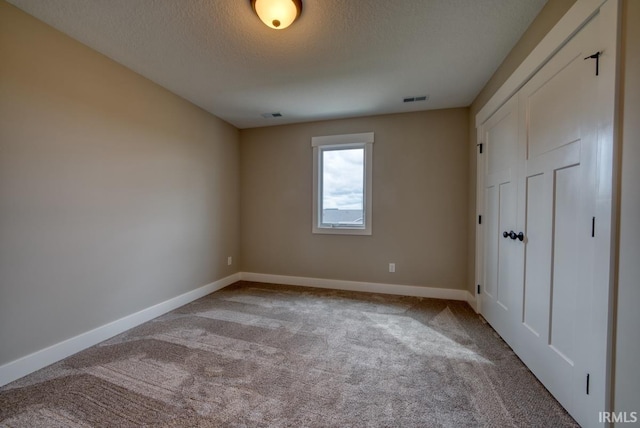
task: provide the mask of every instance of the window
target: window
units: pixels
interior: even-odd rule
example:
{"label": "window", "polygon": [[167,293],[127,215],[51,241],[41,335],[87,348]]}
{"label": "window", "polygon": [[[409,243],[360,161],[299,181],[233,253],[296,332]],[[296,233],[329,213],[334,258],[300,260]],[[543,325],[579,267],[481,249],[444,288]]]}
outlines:
{"label": "window", "polygon": [[313,233],[367,235],[371,235],[371,222],[372,150],[374,139],[374,133],[351,134],[317,137],[312,138],[314,168],[313,169],[314,192],[313,199]]}

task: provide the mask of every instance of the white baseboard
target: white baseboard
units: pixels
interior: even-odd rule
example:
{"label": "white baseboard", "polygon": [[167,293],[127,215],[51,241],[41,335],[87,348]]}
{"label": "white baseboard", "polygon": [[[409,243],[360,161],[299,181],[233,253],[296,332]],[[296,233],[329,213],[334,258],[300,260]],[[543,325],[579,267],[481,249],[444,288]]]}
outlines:
{"label": "white baseboard", "polygon": [[466,301],[475,306],[475,298],[466,290],[451,289],[406,285],[402,285],[327,279],[278,275],[243,272],[240,275],[242,280],[248,281],[301,286],[364,292],[421,297]]}
{"label": "white baseboard", "polygon": [[236,282],[240,280],[241,274],[237,273],[170,299],[81,334],[0,366],[0,386],[7,384],[26,375],[63,359],[67,357],[168,312]]}

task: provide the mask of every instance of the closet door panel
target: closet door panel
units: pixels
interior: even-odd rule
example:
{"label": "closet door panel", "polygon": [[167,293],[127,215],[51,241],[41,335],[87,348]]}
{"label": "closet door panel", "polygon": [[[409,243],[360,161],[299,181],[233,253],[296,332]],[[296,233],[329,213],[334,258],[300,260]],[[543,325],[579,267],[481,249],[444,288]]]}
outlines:
{"label": "closet door panel", "polygon": [[550,264],[551,257],[549,243],[551,238],[548,206],[544,203],[547,199],[547,178],[543,173],[527,177],[526,184],[526,199],[527,221],[526,235],[528,240],[525,256],[525,265],[529,267],[525,272],[522,323],[536,337],[544,336],[548,326],[548,311]]}
{"label": "closet door panel", "polygon": [[485,216],[486,232],[485,247],[485,266],[484,297],[495,301],[497,293],[499,248],[500,243],[499,226],[499,186],[491,185],[486,187],[485,192],[486,197],[485,202],[486,213]]}
{"label": "closet door panel", "polygon": [[534,158],[569,143],[580,139],[581,127],[581,107],[582,97],[580,93],[581,83],[576,77],[584,63],[580,53],[574,52],[574,56],[566,59],[567,63],[552,75],[534,92],[528,95],[527,99],[529,116],[529,133],[527,143],[527,159]]}
{"label": "closet door panel", "polygon": [[522,301],[522,320],[517,329],[519,340],[516,352],[548,389],[572,415],[579,417],[589,398],[586,392],[587,377],[594,364],[591,358],[598,346],[606,346],[605,341],[593,335],[589,328],[593,314],[583,309],[590,306],[595,284],[590,270],[594,264],[590,222],[594,214],[595,190],[593,178],[597,173],[595,157],[597,139],[593,117],[597,117],[597,105],[592,102],[598,93],[594,65],[584,60],[595,50],[598,16],[596,16],[544,65],[519,92],[520,117],[525,118],[519,125],[518,224],[524,233],[522,266],[523,278],[522,295],[516,297]]}
{"label": "closet door panel", "polygon": [[553,272],[551,281],[550,318],[549,346],[572,366],[575,359],[574,335],[576,330],[576,296],[580,291],[576,277],[576,273],[579,267],[578,258],[581,253],[579,246],[579,231],[575,219],[579,217],[579,198],[581,183],[579,166],[572,166],[555,171],[553,234],[554,238],[553,255]]}
{"label": "closet door panel", "polygon": [[492,326],[510,345],[514,346],[516,338],[514,334],[517,314],[513,288],[517,282],[513,277],[514,273],[513,267],[518,257],[518,247],[512,239],[504,237],[504,232],[515,230],[517,215],[517,186],[515,173],[518,136],[517,131],[518,109],[517,99],[513,98],[495,113],[483,126],[483,153],[484,167],[483,188],[486,225],[484,232],[483,283],[484,290],[481,295],[481,313]]}

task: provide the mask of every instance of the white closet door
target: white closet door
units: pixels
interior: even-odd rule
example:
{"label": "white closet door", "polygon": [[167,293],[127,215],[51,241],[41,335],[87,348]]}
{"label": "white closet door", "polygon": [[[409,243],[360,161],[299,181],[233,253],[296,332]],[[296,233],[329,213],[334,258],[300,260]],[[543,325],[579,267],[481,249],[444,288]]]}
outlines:
{"label": "white closet door", "polygon": [[[601,426],[597,412],[607,410],[607,335],[609,262],[611,243],[610,228],[612,149],[611,109],[615,76],[615,35],[609,35],[617,8],[614,3],[608,3],[605,12],[599,12],[579,31],[506,103],[481,126],[479,136],[485,147],[479,162],[479,195],[483,211],[483,224],[480,231],[483,244],[478,258],[480,269],[478,277],[483,288],[480,297],[481,313],[548,389],[583,427]],[[602,217],[600,229],[594,220],[598,214]],[[603,60],[595,57],[596,52],[604,55]]]}
{"label": "white closet door", "polygon": [[509,235],[516,227],[517,182],[518,122],[518,108],[517,97],[514,97],[499,109],[482,127],[483,152],[482,156],[484,173],[483,192],[485,225],[484,240],[484,264],[482,284],[484,288],[481,294],[481,314],[509,344],[514,347],[517,310],[515,310],[515,292],[514,287],[518,282],[513,269],[519,265],[518,260],[523,249]]}
{"label": "white closet door", "polygon": [[595,337],[589,329],[591,298],[595,285],[589,269],[593,266],[595,241],[592,237],[592,219],[595,211],[597,128],[597,79],[603,76],[596,77],[596,59],[584,59],[601,49],[597,43],[597,15],[535,75],[519,92],[519,113],[522,119],[519,134],[518,224],[525,237],[521,244],[525,253],[517,270],[522,285],[517,288],[519,312],[517,353],[549,390],[582,425],[597,422],[592,416],[583,419],[584,403],[588,401],[587,380],[595,348],[606,346],[606,338]]}

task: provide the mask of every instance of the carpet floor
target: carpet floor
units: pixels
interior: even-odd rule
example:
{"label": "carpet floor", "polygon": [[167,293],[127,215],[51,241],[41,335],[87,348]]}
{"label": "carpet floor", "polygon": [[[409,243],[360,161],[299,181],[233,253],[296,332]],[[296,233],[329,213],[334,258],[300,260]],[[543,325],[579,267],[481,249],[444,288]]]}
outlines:
{"label": "carpet floor", "polygon": [[502,340],[463,302],[240,282],[191,303],[10,384],[0,389],[0,427],[127,427],[140,426],[187,427],[573,427],[578,426]]}

